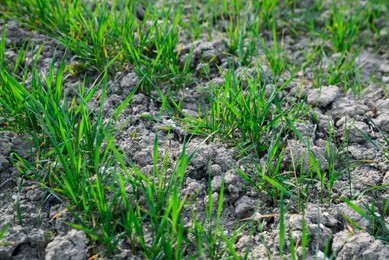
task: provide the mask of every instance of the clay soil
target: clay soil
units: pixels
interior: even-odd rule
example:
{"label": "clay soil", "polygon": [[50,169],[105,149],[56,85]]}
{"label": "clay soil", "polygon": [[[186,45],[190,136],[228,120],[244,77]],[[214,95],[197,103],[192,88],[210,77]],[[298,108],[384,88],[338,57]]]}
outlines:
{"label": "clay soil", "polygon": [[[283,152],[279,170],[280,176],[292,176],[281,183],[291,194],[280,192],[281,188],[265,181],[258,172],[258,166],[265,173],[270,152],[243,151],[232,139],[241,137],[239,132],[228,136],[206,139],[205,135],[190,132],[191,128],[182,119],[186,116],[198,117],[199,104],[209,105],[208,92],[211,86],[223,86],[226,81],[226,72],[233,62],[236,75],[242,78],[254,75],[253,63],[239,64],[230,52],[226,29],[229,17],[218,19],[210,38],[208,33],[202,33],[194,43],[184,34],[180,40],[181,58],[193,48],[190,80],[177,91],[170,92],[166,82],[157,88],[180,104],[181,111],[175,115],[164,110],[162,100],[156,90],[143,91],[139,88],[116,122],[119,128],[114,145],[143,173],[153,172],[153,155],[157,133],[159,154],[169,153],[169,165],[173,165],[180,155],[185,144],[188,151],[198,150],[186,169],[184,181],[180,194],[187,197],[187,202],[179,217],[191,228],[194,211],[199,220],[207,218],[210,195],[213,201],[215,219],[222,187],[224,197],[220,220],[224,234],[228,237],[235,236],[231,244],[240,259],[290,259],[294,257],[310,259],[389,259],[389,217],[388,213],[389,185],[388,138],[389,130],[389,68],[388,23],[384,16],[376,19],[382,30],[376,35],[366,29],[360,31],[356,41],[364,39],[368,42],[357,51],[351,47],[345,59],[357,55],[352,68],[359,67],[359,81],[361,87],[356,91],[342,82],[331,84],[324,78],[333,68],[324,66],[338,60],[341,54],[332,50],[331,39],[325,40],[323,49],[330,55],[325,59],[314,61],[302,69],[308,53],[313,53],[316,45],[310,32],[296,33],[287,26],[278,34],[287,55],[287,65],[283,73],[276,76],[263,52],[256,53],[254,59],[263,68],[260,82],[271,91],[272,87],[287,83],[278,94],[286,108],[298,103],[308,112],[291,123],[295,126],[281,135],[279,146]],[[36,146],[31,140],[31,133],[22,133],[10,128],[4,113],[0,121],[0,228],[8,227],[0,242],[0,259],[93,259],[144,259],[146,254],[132,248],[125,236],[113,250],[107,251],[103,243],[97,242],[83,232],[68,225],[77,222],[69,211],[69,202],[55,197],[49,187],[44,188],[41,182],[20,173],[14,160],[15,153],[33,162]],[[0,31],[6,28],[5,56],[8,68],[13,68],[19,50],[27,40],[33,47],[26,54],[24,65],[28,67],[39,48],[44,46],[36,65],[41,75],[47,75],[51,62],[59,63],[64,57],[67,64],[74,64],[74,53],[68,50],[53,36],[30,28],[9,17],[0,21]],[[115,107],[122,103],[143,78],[129,65],[124,69],[110,74],[108,82],[109,89],[103,105],[104,114],[110,115]],[[89,87],[99,75],[99,71],[90,69],[65,78],[63,85],[70,89],[85,79]],[[202,255],[195,255],[198,248],[187,246],[187,257],[209,258],[206,249]],[[224,242],[220,242],[221,254],[212,257],[233,258]],[[319,81],[314,76],[319,66],[323,66],[323,81]],[[272,45],[271,31],[263,36],[267,45]],[[284,240],[283,252],[279,252],[281,233]],[[92,100],[90,107],[98,107],[100,102]],[[321,19],[329,16],[325,6]],[[300,11],[307,6],[296,6],[295,13]],[[331,157],[328,146],[332,149],[336,157]],[[328,176],[331,171],[337,176],[332,179]],[[148,227],[146,220],[144,228],[146,236]],[[31,84],[31,79],[27,78],[25,84]],[[8,87],[3,80],[1,88]]]}

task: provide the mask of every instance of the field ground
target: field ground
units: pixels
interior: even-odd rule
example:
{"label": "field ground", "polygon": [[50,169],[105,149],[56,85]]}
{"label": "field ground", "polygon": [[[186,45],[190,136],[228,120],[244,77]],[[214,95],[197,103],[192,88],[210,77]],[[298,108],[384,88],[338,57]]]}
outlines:
{"label": "field ground", "polygon": [[389,2],[382,0],[352,1],[324,1],[161,0],[145,1],[105,0],[0,0],[0,188],[0,259],[389,259],[389,33]]}

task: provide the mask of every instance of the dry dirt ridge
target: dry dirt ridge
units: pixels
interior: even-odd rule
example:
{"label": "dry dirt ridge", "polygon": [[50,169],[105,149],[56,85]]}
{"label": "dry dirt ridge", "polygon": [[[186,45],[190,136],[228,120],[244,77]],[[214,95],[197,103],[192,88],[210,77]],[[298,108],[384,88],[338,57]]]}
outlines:
{"label": "dry dirt ridge", "polygon": [[[315,156],[322,159],[324,169],[326,165],[325,139],[329,121],[334,123],[336,139],[342,141],[345,127],[350,128],[348,153],[352,162],[366,160],[350,170],[351,183],[347,174],[335,181],[334,186],[338,197],[350,198],[350,189],[355,194],[373,186],[389,185],[389,163],[354,127],[361,129],[379,143],[383,143],[381,135],[373,128],[366,115],[370,115],[385,134],[389,134],[389,100],[382,86],[372,82],[363,92],[360,99],[355,99],[351,92],[345,94],[339,86],[323,86],[320,92],[297,78],[286,87],[283,94],[293,98],[304,98],[319,117],[316,126],[308,121],[296,124],[296,128],[311,141],[311,148]],[[72,221],[70,214],[64,210],[66,205],[54,201],[42,205],[43,190],[33,181],[25,180],[20,190],[20,199],[23,224],[18,221],[15,204],[20,178],[9,157],[12,151],[27,157],[30,144],[20,136],[0,129],[0,225],[11,224],[0,245],[0,259],[84,259],[90,256],[87,236],[81,232],[68,227],[63,221]],[[199,216],[204,215],[204,206],[207,199],[208,169],[210,169],[212,191],[216,201],[222,178],[225,180],[225,200],[222,218],[228,235],[236,224],[251,216],[279,213],[279,207],[264,193],[252,190],[236,173],[236,167],[250,167],[237,159],[237,151],[220,142],[210,142],[201,146],[189,167],[183,192],[193,195],[195,202],[186,217],[189,223],[191,209],[198,212]],[[331,252],[339,259],[389,259],[389,245],[375,239],[365,231],[352,228],[345,219],[345,215],[366,230],[371,230],[371,223],[352,210],[344,203],[335,199],[330,202],[320,203],[317,193],[318,189],[312,191],[311,200],[315,203],[307,203],[305,211],[308,231],[311,235],[307,257],[324,259],[325,241],[330,240]],[[158,115],[160,105],[139,92],[124,111],[119,123],[126,124],[117,142],[132,162],[145,172],[152,169],[153,138],[157,129],[163,124],[171,123],[168,118],[163,122],[155,122],[139,117],[143,113]],[[42,74],[46,72],[53,56],[59,61],[65,53],[56,41],[38,33],[29,31],[16,23],[7,21],[6,55],[12,64],[17,54],[10,46],[20,46],[23,40],[30,39],[37,48],[44,43],[45,47],[38,61]],[[251,238],[247,230],[240,234],[234,246],[238,252],[243,254],[250,244],[250,258],[258,259],[267,258],[267,249],[276,259],[278,254],[279,220],[272,217],[261,219],[262,227],[256,229]],[[104,107],[108,115],[111,108],[123,101],[139,80],[134,72],[119,72],[110,83],[113,87]],[[366,50],[360,54],[359,62],[365,62],[362,75],[366,77],[377,67],[376,75],[389,87],[389,66],[388,53],[377,56]],[[214,57],[226,48],[221,41],[209,42],[199,39],[195,44],[194,63],[207,56]],[[182,136],[175,134],[169,137],[162,129],[159,133],[160,150],[169,149],[172,161],[182,151]],[[196,86],[190,86],[178,94],[186,111],[195,113],[201,95]],[[389,195],[385,190],[372,193],[367,193],[354,200],[355,204],[362,206],[361,202],[375,203],[378,215],[382,210]],[[286,216],[285,223],[296,242],[301,237],[303,215],[294,213]],[[290,137],[289,145],[295,157],[307,157],[306,150],[297,137]],[[295,54],[304,47],[304,41],[296,42],[290,41],[287,47]],[[127,259],[134,257],[129,250],[117,251],[115,259]],[[187,146],[189,150],[194,149],[204,139],[194,137]],[[224,79],[216,72],[211,76],[213,84],[221,84]],[[228,61],[226,56],[217,61],[220,68]],[[199,86],[207,87],[210,83],[199,78]],[[70,86],[80,80],[72,78],[65,83]],[[286,156],[284,164],[292,164],[291,156]],[[287,212],[295,212],[285,201]],[[31,50],[26,57],[31,60],[34,54]],[[60,212],[60,216],[52,220],[53,216]],[[101,257],[97,259],[107,259],[113,256]],[[135,130],[137,134],[135,138],[131,135]],[[343,149],[338,142],[337,149]]]}

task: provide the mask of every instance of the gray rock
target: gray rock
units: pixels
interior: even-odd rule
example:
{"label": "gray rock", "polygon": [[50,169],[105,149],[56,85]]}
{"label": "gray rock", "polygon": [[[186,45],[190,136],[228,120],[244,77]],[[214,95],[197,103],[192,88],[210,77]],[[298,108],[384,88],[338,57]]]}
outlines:
{"label": "gray rock", "polygon": [[207,192],[206,185],[203,185],[205,184],[201,182],[190,178],[191,177],[187,177],[186,181],[186,186],[182,191],[183,194],[187,195],[196,196],[199,194],[203,194]]}
{"label": "gray rock", "polygon": [[319,89],[314,89],[309,92],[307,99],[307,103],[312,105],[316,105],[320,107],[325,107],[331,104],[334,100],[338,98],[340,91],[339,93],[339,88],[335,86],[326,86]]}
{"label": "gray rock", "polygon": [[28,242],[28,237],[26,233],[25,234],[25,229],[20,226],[16,226],[14,227],[10,227],[1,241],[0,252],[0,259],[11,259],[14,254],[15,249],[19,247],[21,245]]}
{"label": "gray rock", "polygon": [[348,122],[345,124],[346,132],[348,132],[348,139],[350,143],[363,143],[367,141],[365,136],[362,134],[364,133],[368,136],[371,131],[368,125],[363,122],[356,122],[350,123],[352,122]]}
{"label": "gray rock", "polygon": [[305,210],[305,215],[308,221],[312,223],[322,224],[329,228],[333,228],[335,229],[341,224],[340,221],[341,217],[339,213],[336,209],[328,207],[328,208],[323,207],[319,207],[319,205],[311,203],[308,203]]}
{"label": "gray rock", "polygon": [[315,110],[313,111],[316,115],[317,121],[316,123],[318,127],[317,132],[328,132],[329,128],[334,126],[334,124],[333,120],[331,116],[325,115],[319,110]]}
{"label": "gray rock", "polygon": [[215,156],[213,163],[218,165],[221,167],[221,171],[224,172],[225,172],[231,169],[233,164],[234,165],[235,165],[237,160],[233,159],[234,151],[230,150],[232,149],[228,149],[224,146],[225,145],[221,146],[220,145],[215,147],[215,154],[216,152],[217,156]]}
{"label": "gray rock", "polygon": [[123,78],[120,83],[120,86],[123,88],[127,88],[132,89],[138,84],[140,80],[136,73],[132,72],[130,73],[129,73],[125,76]]}
{"label": "gray rock", "polygon": [[[212,211],[215,212],[216,212],[218,208],[219,198],[219,193],[215,192],[214,193],[213,192],[211,196],[212,198]],[[208,195],[206,196],[205,196],[204,200],[204,204],[207,205],[209,204],[209,195]]]}
{"label": "gray rock", "polygon": [[32,201],[36,201],[41,200],[42,196],[42,191],[38,189],[33,188],[29,190],[28,190],[26,194],[26,198],[27,198]]}
{"label": "gray rock", "polygon": [[146,149],[138,152],[133,156],[133,160],[139,164],[142,167],[148,166],[153,160],[153,152],[151,148],[152,147],[148,147],[151,149]]}
{"label": "gray rock", "polygon": [[216,176],[212,179],[211,183],[212,191],[215,192],[219,192],[220,190],[223,179],[223,177],[221,176]]}
{"label": "gray rock", "polygon": [[325,251],[327,246],[328,246],[332,238],[332,231],[324,225],[321,223],[315,224],[317,223],[313,224],[308,224],[307,226],[307,230],[310,235],[311,233],[311,239],[310,243],[314,244],[312,245],[317,245],[321,251]]}
{"label": "gray rock", "polygon": [[352,182],[354,186],[354,188],[361,191],[367,187],[372,187],[381,185],[383,177],[382,178],[382,173],[375,169],[376,168],[369,167],[357,166],[351,173]]}
{"label": "gray rock", "polygon": [[[303,171],[306,172],[310,170],[311,166],[310,158],[310,154],[307,148],[304,143],[298,140],[290,140],[285,150],[286,151],[285,155],[283,159],[283,163],[288,167],[293,167],[292,159],[292,155],[297,170],[301,165]],[[325,147],[319,147],[315,145],[311,144],[310,151],[313,156],[318,163],[321,170],[324,170],[328,168],[327,154],[326,153]]]}
{"label": "gray rock", "polygon": [[386,110],[385,112],[379,115],[378,116],[376,119],[374,119],[375,124],[380,128],[380,130],[384,131],[388,133],[389,133],[389,114]]}
{"label": "gray rock", "polygon": [[48,260],[57,259],[80,260],[84,260],[87,256],[86,251],[86,247],[87,239],[85,234],[82,231],[72,230],[69,233],[63,236],[60,235],[55,237],[53,241],[52,241],[47,245],[45,259]]}
{"label": "gray rock", "polygon": [[356,121],[352,119],[347,116],[341,118],[340,119],[337,123],[336,126],[340,128],[343,127],[341,131],[344,136],[343,138],[348,138],[349,143],[358,143],[363,144],[366,140],[365,136],[363,134],[369,135],[371,131],[369,126],[365,123],[360,121]]}
{"label": "gray rock", "polygon": [[25,135],[20,135],[16,137],[15,138],[12,143],[12,151],[15,152],[25,159],[29,158],[31,156],[35,149],[34,143],[30,138]]}
{"label": "gray rock", "polygon": [[291,215],[288,221],[288,226],[289,224],[290,229],[295,231],[298,230],[302,230],[304,217],[302,215],[296,214],[292,214],[294,215]]}
{"label": "gray rock", "polygon": [[253,249],[251,253],[251,258],[249,259],[268,259],[269,255],[268,254],[268,250],[264,244],[260,244]]}
{"label": "gray rock", "polygon": [[382,241],[376,239],[364,231],[360,231],[353,234],[348,231],[349,230],[345,230],[334,235],[332,250],[337,253],[336,259],[347,260],[372,259],[389,259],[389,245],[385,245]]}
{"label": "gray rock", "polygon": [[389,171],[387,172],[386,173],[383,179],[382,184],[384,185],[388,185],[389,183]]}
{"label": "gray rock", "polygon": [[352,157],[358,160],[371,160],[375,157],[376,153],[376,151],[371,149],[367,149],[366,146],[359,144],[352,144],[348,146],[348,151],[352,156]]}
{"label": "gray rock", "polygon": [[378,109],[378,103],[383,100],[385,99],[386,95],[384,88],[379,84],[371,83],[371,84],[361,91],[361,96],[365,97],[363,101],[366,103],[370,103],[369,105],[372,107],[377,106]]}
{"label": "gray rock", "polygon": [[0,173],[7,167],[9,163],[7,159],[6,159],[4,155],[0,154]]}
{"label": "gray rock", "polygon": [[197,118],[199,116],[197,111],[196,111],[189,109],[182,109],[182,112],[186,115],[187,115]]}
{"label": "gray rock", "polygon": [[230,170],[226,173],[225,178],[225,184],[227,185],[235,183],[239,180],[239,178],[235,173],[233,170]]}
{"label": "gray rock", "polygon": [[[199,148],[195,155],[192,159],[189,165],[190,173],[190,177],[196,179],[200,179],[206,177],[207,177],[208,173],[207,172],[207,168],[213,157],[214,159],[215,155],[215,152],[213,146],[209,145],[203,145],[203,146]],[[188,150],[193,147],[194,150],[195,146],[195,145],[190,144],[189,146],[188,144]]]}
{"label": "gray rock", "polygon": [[29,242],[31,246],[35,247],[44,248],[46,247],[48,242],[46,237],[45,236],[45,232],[41,229],[37,229],[39,230],[34,229],[33,231],[29,233]]}
{"label": "gray rock", "polygon": [[378,111],[385,111],[385,112],[389,111],[389,99],[381,99],[376,102],[376,107]]}
{"label": "gray rock", "polygon": [[7,21],[6,32],[6,45],[17,44],[21,43],[24,40],[22,39],[27,39],[31,38],[31,33],[29,33],[25,30],[24,30],[14,21],[9,21],[8,23]]}
{"label": "gray rock", "polygon": [[387,63],[381,63],[379,66],[379,70],[383,72],[384,73],[389,73],[389,64]]}
{"label": "gray rock", "polygon": [[241,250],[249,247],[252,240],[251,236],[245,235],[244,235],[237,241],[236,245],[235,243],[236,248]]}
{"label": "gray rock", "polygon": [[296,122],[294,125],[296,129],[300,134],[301,136],[305,138],[305,140],[311,140],[312,137],[314,137],[314,127],[312,124],[306,123],[302,123]]}
{"label": "gray rock", "polygon": [[335,119],[339,119],[344,117],[347,116],[350,118],[361,121],[361,120],[366,118],[365,115],[369,110],[368,106],[359,103],[345,98],[337,98],[339,99],[335,100],[332,106],[332,109],[330,113]]}
{"label": "gray rock", "polygon": [[[361,227],[363,228],[370,229],[372,224],[371,223],[369,220],[363,217],[357,212],[351,208],[345,203],[341,203],[335,207],[345,216],[350,219]],[[366,212],[368,212],[367,211],[361,201],[350,201],[354,204]],[[367,201],[363,202],[366,203],[366,202]]]}
{"label": "gray rock", "polygon": [[[198,46],[194,49],[193,55],[198,59],[207,62],[209,62],[219,55],[218,51],[215,47],[213,43],[199,40],[198,42]],[[196,45],[197,41],[193,44]]]}
{"label": "gray rock", "polygon": [[[10,154],[12,147],[10,140],[10,138],[0,138],[0,154],[7,156]],[[6,132],[2,131],[3,134],[9,135],[9,133],[7,134]],[[1,118],[0,116],[0,120],[1,122]]]}
{"label": "gray rock", "polygon": [[216,77],[217,78],[213,78],[211,81],[211,84],[216,87],[217,87],[221,86],[225,84],[225,80],[224,78]]}
{"label": "gray rock", "polygon": [[232,201],[236,201],[240,196],[243,192],[243,190],[241,186],[237,186],[242,184],[238,183],[235,183],[237,184],[229,184],[227,188],[228,191],[231,197]]}
{"label": "gray rock", "polygon": [[[294,241],[302,240],[302,234],[303,222],[305,218],[305,220],[307,231],[311,238],[309,244],[316,248],[316,245],[321,251],[325,251],[326,247],[332,238],[332,234],[333,230],[337,230],[341,223],[338,221],[339,215],[335,209],[329,208],[322,208],[315,204],[309,203],[306,207],[305,212],[305,216],[301,215],[292,215],[286,219],[285,223],[292,232],[292,236]],[[276,241],[278,238],[276,236]]]}
{"label": "gray rock", "polygon": [[131,104],[135,104],[140,105],[145,103],[146,101],[147,103],[147,97],[143,94],[141,93],[137,93],[139,94],[134,95],[131,100]]}
{"label": "gray rock", "polygon": [[211,167],[211,175],[214,176],[218,176],[222,174],[222,168],[217,164],[213,164]]}
{"label": "gray rock", "polygon": [[235,210],[235,214],[236,214],[238,218],[247,217],[251,215],[253,210],[255,209],[255,200],[252,199],[246,196],[242,196],[238,201],[236,201],[234,205],[236,206]]}

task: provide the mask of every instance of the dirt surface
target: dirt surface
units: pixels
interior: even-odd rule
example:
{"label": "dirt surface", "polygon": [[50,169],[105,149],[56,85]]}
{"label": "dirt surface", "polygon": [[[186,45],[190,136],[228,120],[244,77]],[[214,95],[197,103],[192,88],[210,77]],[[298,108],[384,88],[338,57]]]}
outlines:
{"label": "dirt surface", "polygon": [[[378,216],[382,213],[389,194],[385,189],[372,192],[360,193],[374,186],[389,185],[389,161],[357,129],[361,129],[377,143],[385,145],[382,135],[374,126],[372,122],[379,127],[384,135],[389,134],[389,100],[386,95],[389,88],[389,57],[388,48],[378,54],[368,48],[359,54],[358,60],[362,65],[362,80],[365,88],[357,98],[350,91],[345,93],[342,86],[323,85],[321,89],[315,89],[308,79],[298,78],[289,83],[282,93],[294,100],[303,100],[317,115],[317,123],[308,120],[296,123],[295,127],[310,141],[310,148],[316,159],[321,160],[322,171],[328,169],[328,156],[326,152],[326,141],[328,137],[328,123],[334,126],[334,146],[339,155],[347,156],[350,162],[358,162],[333,183],[333,193],[322,200],[320,183],[314,183],[309,191],[310,199],[305,205],[304,213],[300,213],[295,204],[285,201],[285,226],[295,241],[302,240],[302,222],[305,218],[307,230],[310,235],[307,258],[325,259],[323,252],[327,250],[338,259],[389,259],[389,245],[371,236],[367,231],[372,229],[372,224],[338,198],[345,197],[363,208],[363,203],[374,206]],[[72,222],[72,217],[66,209],[66,203],[49,196],[36,182],[20,178],[18,171],[12,164],[10,154],[16,151],[24,157],[32,156],[28,153],[36,148],[28,140],[28,135],[23,136],[0,130],[0,225],[10,224],[9,229],[0,243],[0,259],[85,259],[91,256],[89,240],[85,234],[69,227],[65,222]],[[253,171],[254,167],[249,160],[237,156],[239,151],[229,145],[216,140],[202,145],[188,168],[183,193],[189,195],[193,202],[183,211],[183,217],[190,226],[192,211],[196,211],[200,219],[205,213],[205,205],[209,199],[207,194],[208,176],[210,172],[213,201],[216,202],[224,177],[225,199],[222,215],[226,234],[231,234],[236,225],[244,224],[252,216],[259,218],[250,236],[250,229],[243,229],[234,246],[242,257],[249,247],[248,257],[254,259],[278,258],[279,250],[279,220],[280,206],[267,193],[253,188],[237,174],[237,169],[244,169],[248,172]],[[123,129],[117,139],[117,145],[131,161],[144,172],[152,171],[154,136],[158,130],[160,153],[168,149],[172,164],[180,154],[186,132],[167,115],[157,122],[140,115],[159,116],[161,103],[138,92],[119,118],[119,124]],[[187,86],[175,96],[188,114],[197,115],[197,104],[205,100],[201,89],[212,84],[221,84],[224,80],[219,68],[225,68],[231,59],[226,55],[218,55],[228,50],[222,40],[208,42],[205,37],[196,42],[192,67],[195,71],[204,65],[210,66],[210,81],[204,79],[200,73],[193,75],[197,83]],[[45,46],[38,61],[42,76],[46,73],[53,57],[58,62],[64,55],[64,48],[56,41],[35,31],[30,31],[14,21],[1,21],[0,29],[7,27],[6,54],[11,65],[17,57],[16,48],[28,39],[36,48],[27,54],[27,67],[41,44]],[[113,107],[123,101],[140,80],[132,70],[118,73],[112,78],[110,94],[105,101],[104,110],[109,114]],[[297,137],[289,136],[283,166],[299,161],[304,169],[310,163],[307,149]],[[286,46],[290,55],[302,60],[299,50],[309,47],[306,37],[290,38]],[[96,259],[126,259],[135,258],[123,242],[112,255],[100,257]],[[188,144],[188,150],[193,150],[205,139],[195,136]],[[68,79],[65,84],[70,88],[83,78],[75,76]],[[182,55],[192,46],[183,39]],[[340,159],[336,166],[339,171],[346,168]],[[20,205],[22,223],[17,214],[16,205]],[[360,226],[361,230],[354,229],[348,219]],[[376,81],[367,82],[374,70]],[[174,131],[169,135],[165,126],[170,126]],[[72,63],[72,55],[67,53],[67,62]],[[296,254],[300,256],[304,253],[298,248]],[[343,146],[347,138],[348,148]],[[383,216],[388,222],[389,216]]]}

